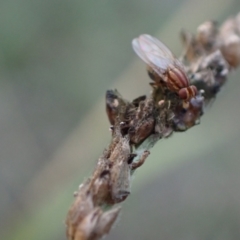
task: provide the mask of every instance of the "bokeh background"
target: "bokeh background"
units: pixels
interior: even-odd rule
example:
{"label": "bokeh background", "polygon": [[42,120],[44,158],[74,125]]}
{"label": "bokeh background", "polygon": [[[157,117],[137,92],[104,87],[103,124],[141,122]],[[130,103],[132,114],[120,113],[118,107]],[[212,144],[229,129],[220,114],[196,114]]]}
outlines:
{"label": "bokeh background", "polygon": [[[106,90],[117,88],[125,98],[132,99],[143,94],[148,94],[150,90],[144,64],[137,58],[131,48],[131,40],[144,32],[158,37],[169,46],[176,55],[181,55],[181,45],[178,34],[182,28],[194,32],[199,24],[206,20],[213,19],[221,22],[229,16],[236,14],[240,9],[240,0],[123,0],[119,1],[101,0],[34,0],[2,0],[0,10],[0,179],[0,239],[11,240],[55,240],[65,239],[65,217],[69,207],[73,200],[73,193],[81,182],[91,174],[98,158],[110,140],[109,124],[105,114],[104,98]],[[131,195],[123,205],[121,217],[106,239],[130,239],[199,240],[240,240],[240,234],[240,93],[239,70],[230,72],[229,81],[203,117],[200,125],[184,133],[175,134],[170,139],[161,141],[154,147],[144,166],[137,171],[134,177]]]}

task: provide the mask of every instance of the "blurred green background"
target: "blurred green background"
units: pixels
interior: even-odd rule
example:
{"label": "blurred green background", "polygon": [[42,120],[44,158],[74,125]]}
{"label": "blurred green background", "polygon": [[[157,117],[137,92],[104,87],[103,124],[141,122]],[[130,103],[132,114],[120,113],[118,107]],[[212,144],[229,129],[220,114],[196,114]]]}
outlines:
{"label": "blurred green background", "polygon": [[[62,0],[9,0],[1,1],[0,16],[0,156],[0,239],[11,240],[55,240],[65,239],[65,217],[69,207],[73,201],[73,193],[81,182],[91,174],[98,158],[110,140],[109,124],[105,114],[104,98],[106,90],[116,88],[129,100],[143,94],[148,94],[150,90],[144,64],[138,59],[131,48],[131,40],[144,32],[158,37],[169,46],[176,55],[181,55],[181,45],[179,39],[179,31],[184,28],[194,32],[198,25],[207,20],[212,19],[222,22],[230,15],[235,15],[240,9],[239,0],[123,0],[119,1],[93,0],[66,1]],[[239,108],[240,94],[239,70],[230,73],[229,81],[203,117],[200,125],[190,130],[186,133],[176,134],[168,140],[161,141],[154,147],[145,165],[136,172],[133,180],[132,193],[123,206],[121,217],[106,239],[131,239],[198,240],[240,240],[240,112]]]}

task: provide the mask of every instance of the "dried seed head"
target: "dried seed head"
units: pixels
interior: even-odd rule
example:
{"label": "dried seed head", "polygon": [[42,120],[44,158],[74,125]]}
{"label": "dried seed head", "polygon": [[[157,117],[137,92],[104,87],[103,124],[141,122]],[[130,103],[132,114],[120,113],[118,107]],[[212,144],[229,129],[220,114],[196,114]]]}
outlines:
{"label": "dried seed head", "polygon": [[224,57],[230,65],[230,66],[235,67],[237,67],[240,63],[240,38],[238,35],[234,34],[233,34],[223,40],[223,44],[221,48],[222,53]]}
{"label": "dried seed head", "polygon": [[202,44],[206,49],[211,49],[216,43],[216,37],[218,33],[217,24],[216,22],[212,21],[207,21],[199,26],[197,30],[196,38],[198,42]]}
{"label": "dried seed head", "polygon": [[222,25],[220,29],[220,34],[222,39],[228,38],[227,37],[231,34],[232,34],[236,32],[236,27],[237,23],[236,18],[229,18],[229,19],[225,21]]}

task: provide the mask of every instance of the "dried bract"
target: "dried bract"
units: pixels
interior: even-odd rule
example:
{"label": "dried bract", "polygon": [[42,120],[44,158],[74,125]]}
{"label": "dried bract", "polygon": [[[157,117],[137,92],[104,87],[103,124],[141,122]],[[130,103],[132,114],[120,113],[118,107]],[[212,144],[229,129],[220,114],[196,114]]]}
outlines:
{"label": "dried bract", "polygon": [[96,207],[85,216],[85,217],[79,224],[75,230],[75,233],[68,239],[77,240],[87,240],[92,239],[90,240],[95,240],[99,239],[105,235],[109,232],[117,217],[119,213],[120,209],[119,207],[115,209],[109,211],[103,212],[100,208]]}
{"label": "dried bract", "polygon": [[112,168],[111,166],[110,179],[110,186],[111,200],[113,203],[117,203],[122,201],[126,199],[126,198],[130,193],[130,175],[131,167],[128,160],[131,156],[131,151],[128,138],[122,137],[118,135],[118,136],[115,137],[119,139],[116,145],[112,151],[111,150],[111,154],[109,157],[109,161],[111,162]]}
{"label": "dried bract", "polygon": [[154,129],[155,120],[154,113],[153,108],[154,110],[154,103],[152,99],[148,99],[143,101],[139,102],[138,106],[131,118],[130,122],[129,123],[129,131],[128,131],[130,138],[132,144],[138,145],[152,133]]}

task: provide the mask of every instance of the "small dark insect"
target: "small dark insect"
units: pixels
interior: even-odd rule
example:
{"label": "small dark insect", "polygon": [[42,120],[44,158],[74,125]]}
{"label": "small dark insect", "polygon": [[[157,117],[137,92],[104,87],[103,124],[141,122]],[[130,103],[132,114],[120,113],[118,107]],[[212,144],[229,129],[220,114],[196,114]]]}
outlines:
{"label": "small dark insect", "polygon": [[185,72],[184,67],[180,61],[174,57],[172,53],[162,42],[155,38],[149,35],[145,34],[140,36],[132,41],[132,45],[134,50],[137,54],[148,66],[148,72],[150,77],[157,83],[164,86],[164,85],[171,91],[177,93],[179,97],[187,103],[191,98],[196,96],[197,92],[197,88],[193,85],[190,85],[188,78]]}

